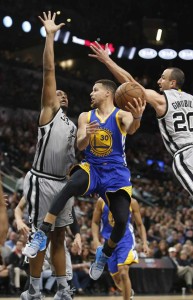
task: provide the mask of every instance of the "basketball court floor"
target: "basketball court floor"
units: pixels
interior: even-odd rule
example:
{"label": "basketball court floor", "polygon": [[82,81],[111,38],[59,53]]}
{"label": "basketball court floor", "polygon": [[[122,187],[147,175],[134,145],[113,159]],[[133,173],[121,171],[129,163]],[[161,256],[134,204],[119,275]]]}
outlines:
{"label": "basketball court floor", "polygon": [[[161,296],[155,295],[147,296],[149,295],[143,296],[136,296],[138,295],[134,296],[133,300],[193,300],[193,295],[163,295]],[[99,296],[95,297],[91,296],[84,297],[80,296],[75,296],[74,300],[75,299],[80,300],[90,300],[88,299],[97,300],[121,300],[124,299],[120,296]],[[12,300],[16,300],[21,298],[18,297],[13,298],[11,297],[7,298],[1,297],[1,300],[8,300],[6,299]],[[48,300],[53,300],[53,297],[46,297],[43,299]]]}

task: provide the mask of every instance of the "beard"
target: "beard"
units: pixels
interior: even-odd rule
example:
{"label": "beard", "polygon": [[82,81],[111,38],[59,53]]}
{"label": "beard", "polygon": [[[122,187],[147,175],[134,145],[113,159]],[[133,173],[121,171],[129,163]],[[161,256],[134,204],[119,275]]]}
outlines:
{"label": "beard", "polygon": [[96,109],[97,108],[97,104],[95,103],[91,103],[91,105],[90,105],[92,109]]}

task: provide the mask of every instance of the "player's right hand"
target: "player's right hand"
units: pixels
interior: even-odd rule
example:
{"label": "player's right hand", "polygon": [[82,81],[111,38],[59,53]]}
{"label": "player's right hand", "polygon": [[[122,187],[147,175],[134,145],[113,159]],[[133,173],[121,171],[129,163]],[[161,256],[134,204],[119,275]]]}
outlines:
{"label": "player's right hand", "polygon": [[99,123],[97,121],[93,121],[89,123],[86,125],[86,134],[91,134],[95,133],[98,129],[99,127]]}
{"label": "player's right hand", "polygon": [[28,237],[30,233],[30,228],[22,221],[18,221],[17,223],[17,227],[18,231],[26,237]]}

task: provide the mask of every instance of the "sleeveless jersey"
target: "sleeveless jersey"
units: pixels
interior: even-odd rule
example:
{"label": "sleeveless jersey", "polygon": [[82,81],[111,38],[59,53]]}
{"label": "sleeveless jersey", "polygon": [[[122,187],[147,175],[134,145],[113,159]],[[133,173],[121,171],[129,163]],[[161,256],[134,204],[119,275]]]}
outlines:
{"label": "sleeveless jersey", "polygon": [[66,116],[61,108],[60,108],[52,120],[47,124],[43,126],[38,126],[38,141],[36,147],[36,151],[33,163],[33,171],[40,173],[57,177],[64,177],[66,174],[69,168],[75,161],[75,150],[74,145],[77,131],[76,127],[72,121]]}
{"label": "sleeveless jersey", "polygon": [[118,115],[119,109],[115,107],[112,112],[105,120],[101,120],[96,108],[96,110],[89,111],[89,115],[88,122],[91,122],[95,120],[99,123],[99,129],[93,134],[91,134],[90,140],[88,145],[84,152],[85,156],[85,161],[89,162],[89,163],[93,164],[114,163],[112,164],[120,163],[126,166],[125,149],[125,145],[126,133],[121,128],[120,123],[118,119]]}
{"label": "sleeveless jersey", "polygon": [[165,145],[167,150],[173,155],[179,150],[189,145],[193,144],[193,96],[187,93],[173,89],[164,91],[164,93],[167,103],[167,111],[163,117],[158,118],[158,122],[161,134]]}
{"label": "sleeveless jersey", "polygon": [[[110,236],[113,228],[114,226],[114,220],[112,214],[107,206],[103,200],[102,209],[101,223],[100,230],[101,236],[107,240]],[[128,219],[125,233],[123,237],[120,241],[119,243],[124,239],[130,241],[132,235],[133,236],[134,231],[133,226],[131,223],[131,214],[130,212]]]}

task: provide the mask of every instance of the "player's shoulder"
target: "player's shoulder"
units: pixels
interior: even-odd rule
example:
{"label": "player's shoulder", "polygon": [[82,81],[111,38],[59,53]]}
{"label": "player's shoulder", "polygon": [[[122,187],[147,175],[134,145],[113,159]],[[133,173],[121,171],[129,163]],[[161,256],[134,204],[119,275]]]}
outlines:
{"label": "player's shoulder", "polygon": [[78,124],[81,125],[79,124],[89,123],[90,122],[91,112],[91,111],[87,112],[83,112],[79,115],[78,120]]}
{"label": "player's shoulder", "polygon": [[87,118],[86,117],[88,116],[89,112],[82,112],[81,114],[80,112],[79,119]]}
{"label": "player's shoulder", "polygon": [[131,117],[132,116],[131,112],[122,110],[123,109],[119,109],[117,112],[118,117],[121,119],[123,119],[121,118],[128,116],[126,117]]}

